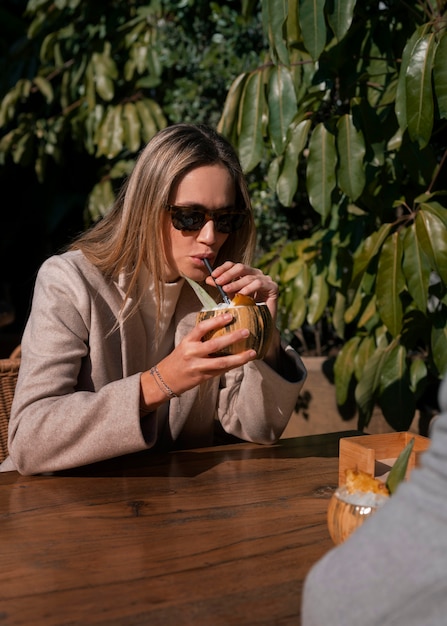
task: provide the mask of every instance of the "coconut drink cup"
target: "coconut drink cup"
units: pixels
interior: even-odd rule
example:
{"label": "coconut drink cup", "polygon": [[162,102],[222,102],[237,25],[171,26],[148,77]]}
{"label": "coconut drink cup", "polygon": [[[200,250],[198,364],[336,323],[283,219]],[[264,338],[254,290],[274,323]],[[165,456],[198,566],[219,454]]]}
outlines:
{"label": "coconut drink cup", "polygon": [[224,327],[208,333],[202,339],[207,340],[213,337],[218,337],[223,336],[235,330],[246,328],[251,332],[246,339],[234,343],[213,354],[213,356],[225,356],[235,354],[250,349],[254,349],[257,353],[257,358],[262,359],[267,353],[273,333],[273,321],[269,309],[265,303],[255,303],[251,304],[243,304],[219,305],[214,308],[200,311],[197,316],[197,323],[225,313],[232,313],[233,319]]}
{"label": "coconut drink cup", "polygon": [[416,438],[412,437],[398,456],[387,476],[376,477],[372,474],[357,468],[346,468],[344,472],[344,484],[340,484],[331,497],[327,513],[327,521],[329,533],[333,541],[337,545],[343,542],[372,515],[385,504],[396,490],[401,482],[405,479],[409,462]]}
{"label": "coconut drink cup", "polygon": [[359,492],[351,493],[344,487],[339,487],[331,497],[327,513],[327,521],[329,533],[335,545],[341,544],[388,500],[387,496],[383,494],[370,492]]}
{"label": "coconut drink cup", "polygon": [[[196,322],[197,323],[225,313],[231,313],[233,318],[225,327],[211,331],[203,337],[203,342],[213,337],[220,337],[233,331],[245,328],[249,330],[249,336],[245,339],[235,342],[210,356],[227,356],[251,349],[256,350],[258,359],[263,359],[267,352],[273,335],[274,323],[266,303],[256,303],[252,297],[238,293],[230,300],[220,286],[216,285],[224,300],[223,304],[217,304],[201,285],[186,276],[185,277],[203,305],[203,309],[198,312]],[[211,274],[211,267],[205,260],[204,262]]]}

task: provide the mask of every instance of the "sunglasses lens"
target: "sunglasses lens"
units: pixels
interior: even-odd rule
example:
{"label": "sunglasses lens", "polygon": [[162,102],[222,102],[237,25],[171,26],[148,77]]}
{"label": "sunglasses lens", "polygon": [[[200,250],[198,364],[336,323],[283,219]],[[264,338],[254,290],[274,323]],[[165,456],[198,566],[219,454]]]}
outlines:
{"label": "sunglasses lens", "polygon": [[172,214],[172,222],[175,228],[179,230],[192,231],[196,231],[201,229],[205,223],[206,219],[205,214],[199,211],[178,210]]}
{"label": "sunglasses lens", "polygon": [[228,213],[217,216],[215,221],[217,232],[226,233],[231,233],[235,232],[242,227],[246,217],[244,213]]}
{"label": "sunglasses lens", "polygon": [[172,225],[178,230],[185,231],[198,231],[204,226],[207,220],[207,216],[213,220],[217,231],[226,234],[235,232],[242,226],[246,218],[246,213],[241,212],[221,213],[212,214],[205,211],[184,209],[177,209],[171,213]]}

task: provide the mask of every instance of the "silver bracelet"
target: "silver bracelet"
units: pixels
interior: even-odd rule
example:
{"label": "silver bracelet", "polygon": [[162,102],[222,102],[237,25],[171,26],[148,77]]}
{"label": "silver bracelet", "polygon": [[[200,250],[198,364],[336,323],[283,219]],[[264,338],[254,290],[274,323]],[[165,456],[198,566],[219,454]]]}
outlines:
{"label": "silver bracelet", "polygon": [[171,399],[179,396],[166,384],[159,371],[157,367],[158,366],[154,366],[150,369],[150,373],[154,378],[156,382],[162,391]]}

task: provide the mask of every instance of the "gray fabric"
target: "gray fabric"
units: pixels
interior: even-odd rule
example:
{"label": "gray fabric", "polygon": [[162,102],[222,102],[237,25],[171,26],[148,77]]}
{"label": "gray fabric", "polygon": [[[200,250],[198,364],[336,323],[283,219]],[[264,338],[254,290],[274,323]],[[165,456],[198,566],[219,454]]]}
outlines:
{"label": "gray fabric", "polygon": [[402,484],[386,504],[368,520],[343,544],[333,549],[310,570],[304,585],[302,608],[302,626],[446,626],[447,619],[447,380],[442,383],[440,391],[441,414],[432,425],[430,449],[422,456],[421,468],[413,470],[409,481]]}
{"label": "gray fabric", "polygon": [[[0,467],[0,471],[17,470],[24,474],[47,472],[81,465],[149,448],[157,444],[163,449],[209,445],[213,443],[214,420],[219,419],[225,431],[240,438],[264,444],[273,443],[280,437],[292,413],[306,374],[300,358],[289,346],[284,348],[282,358],[288,365],[288,381],[260,360],[256,361],[193,389],[170,401],[168,421],[162,433],[158,431],[156,414],[139,419],[140,373],[147,369],[151,358],[142,347],[145,325],[139,313],[114,328],[122,303],[128,277],[123,275],[117,283],[106,279],[78,251],[52,257],[43,264],[37,276],[31,313],[22,340],[22,360],[10,419],[9,456]],[[175,313],[175,345],[193,327],[200,304],[189,286],[184,284]]]}

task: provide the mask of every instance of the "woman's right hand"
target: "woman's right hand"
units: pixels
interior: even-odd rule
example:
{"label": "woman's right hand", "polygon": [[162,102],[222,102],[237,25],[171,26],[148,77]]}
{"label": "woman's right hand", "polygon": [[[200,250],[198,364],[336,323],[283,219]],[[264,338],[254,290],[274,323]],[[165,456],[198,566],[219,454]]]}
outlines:
{"label": "woman's right hand", "polygon": [[[247,350],[230,356],[209,356],[237,341],[247,338],[249,334],[248,329],[240,329],[232,331],[221,336],[204,340],[205,335],[211,331],[222,328],[230,322],[233,317],[231,313],[224,313],[200,322],[182,340],[169,355],[157,364],[158,372],[165,383],[177,396],[213,377],[219,376],[230,370],[243,365],[255,359],[257,355],[254,350]],[[152,411],[169,398],[157,380],[147,371],[141,375],[141,403],[146,411]]]}

